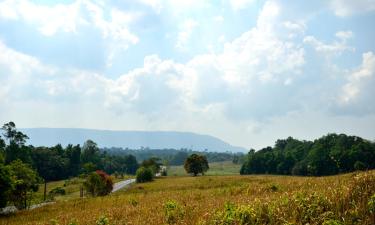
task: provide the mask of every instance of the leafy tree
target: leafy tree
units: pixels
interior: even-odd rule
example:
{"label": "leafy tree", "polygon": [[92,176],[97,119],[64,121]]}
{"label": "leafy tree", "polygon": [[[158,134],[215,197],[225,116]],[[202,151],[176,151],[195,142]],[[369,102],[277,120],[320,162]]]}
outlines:
{"label": "leafy tree", "polygon": [[62,153],[54,150],[53,148],[51,149],[44,147],[39,147],[32,150],[32,157],[34,166],[39,174],[44,180],[44,200],[46,200],[47,186],[47,181],[60,180],[66,178],[68,165],[68,159],[61,157]]}
{"label": "leafy tree", "polygon": [[141,163],[141,167],[150,168],[152,170],[153,174],[155,174],[159,172],[160,168],[160,166],[163,164],[161,163],[160,162],[161,159],[156,157],[152,157],[152,158],[145,160]]}
{"label": "leafy tree", "polygon": [[[28,136],[17,130],[14,122],[11,122],[4,124],[2,128],[3,132],[3,136],[8,140],[8,144],[5,148],[5,163],[9,163],[14,160],[19,159],[26,163],[31,163],[30,152],[30,148],[25,146],[26,141],[28,138]],[[0,143],[1,146],[4,143]]]}
{"label": "leafy tree", "polygon": [[100,153],[99,149],[97,145],[94,141],[90,140],[87,140],[84,144],[82,148],[81,163],[88,163],[90,162],[96,165],[98,165],[100,161]]}
{"label": "leafy tree", "polygon": [[360,169],[375,169],[375,150],[374,143],[355,136],[348,136],[344,134],[329,134],[314,141],[300,141],[290,137],[284,140],[277,140],[274,147],[267,147],[255,152],[255,150],[250,151],[245,160],[241,168],[240,174],[259,174],[263,173],[280,174],[309,175],[315,176],[330,175],[345,172],[349,172]]}
{"label": "leafy tree", "polygon": [[142,183],[152,181],[153,179],[153,171],[149,168],[143,167],[139,167],[141,168],[137,169],[136,174],[136,180],[138,183]]}
{"label": "leafy tree", "polygon": [[69,165],[68,172],[69,176],[73,176],[77,175],[80,171],[80,165],[81,161],[80,159],[81,153],[81,149],[80,145],[72,146],[74,145],[68,145],[66,148],[65,152],[65,156],[68,160],[69,161]]}
{"label": "leafy tree", "polygon": [[14,160],[9,166],[10,170],[11,170],[14,181],[14,188],[11,192],[10,199],[18,209],[23,209],[27,208],[28,204],[32,198],[32,193],[38,191],[38,183],[41,181],[36,171],[31,168],[28,164],[26,164],[19,160]]}
{"label": "leafy tree", "polygon": [[89,175],[84,183],[84,186],[87,192],[91,195],[95,197],[96,196],[102,196],[107,195],[112,192],[113,186],[113,181],[111,177],[103,171],[99,170],[95,171],[97,172],[94,172]]}
{"label": "leafy tree", "polygon": [[23,146],[28,138],[28,136],[19,131],[17,131],[16,126],[14,122],[10,122],[5,124],[4,124],[2,128],[4,132],[3,134],[5,138],[9,141],[9,144],[14,143],[20,146]]}
{"label": "leafy tree", "polygon": [[11,174],[10,168],[1,163],[0,164],[0,208],[1,208],[5,207],[9,199],[9,195],[12,190],[14,181],[13,180]]}
{"label": "leafy tree", "polygon": [[194,175],[195,176],[200,173],[203,175],[209,168],[208,162],[205,156],[202,155],[192,154],[185,160],[184,167],[187,173],[190,173]]}

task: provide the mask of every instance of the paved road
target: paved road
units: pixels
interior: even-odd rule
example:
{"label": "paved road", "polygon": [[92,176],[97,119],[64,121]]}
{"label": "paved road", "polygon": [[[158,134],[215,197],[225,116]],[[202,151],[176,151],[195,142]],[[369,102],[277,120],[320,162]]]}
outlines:
{"label": "paved road", "polygon": [[114,184],[112,192],[115,192],[127,186],[128,186],[136,181],[135,179],[129,179],[127,180],[121,181]]}
{"label": "paved road", "polygon": [[[127,180],[121,181],[114,184],[112,192],[116,192],[117,191],[128,186],[136,181],[135,179],[129,179]],[[12,206],[7,206],[9,207],[1,208],[0,209],[0,215],[2,214],[6,214],[13,213],[18,211],[16,207]],[[46,203],[42,203],[30,206],[29,210],[31,210],[37,208],[42,207],[46,205],[54,204],[56,202],[44,202]]]}

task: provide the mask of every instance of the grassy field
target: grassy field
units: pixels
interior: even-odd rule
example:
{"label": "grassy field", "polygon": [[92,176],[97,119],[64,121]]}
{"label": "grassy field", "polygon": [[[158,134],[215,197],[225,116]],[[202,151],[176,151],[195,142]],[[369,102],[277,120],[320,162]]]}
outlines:
{"label": "grassy field", "polygon": [[[48,192],[55,188],[60,187],[64,189],[66,193],[65,195],[56,195],[51,198],[51,196],[47,196],[47,199],[53,201],[63,201],[81,197],[80,196],[80,187],[83,185],[84,179],[80,178],[72,178],[67,180],[47,182],[47,194],[49,193]],[[40,184],[39,187],[38,191],[34,194],[34,200],[33,198],[32,204],[37,204],[43,202],[44,194],[44,184]],[[134,176],[126,176],[117,178],[113,177],[113,181],[116,182],[132,178],[134,178]]]}
{"label": "grassy field", "polygon": [[0,218],[0,224],[4,225],[45,224],[81,224],[149,224],[250,224],[323,224],[327,225],[348,224],[375,224],[375,214],[370,210],[375,210],[375,170],[365,173],[347,174],[338,176],[320,177],[262,176],[241,176],[237,175],[227,176],[171,177],[158,178],[154,182],[133,185],[130,189],[124,190],[106,197],[79,199],[58,202],[53,205],[29,211],[20,212],[10,216]]}
{"label": "grassy field", "polygon": [[[240,170],[241,166],[240,164],[235,164],[229,161],[227,162],[219,162],[209,163],[209,167],[210,167],[206,174],[207,175],[238,175]],[[167,171],[169,177],[170,176],[186,176],[188,175],[184,169],[183,166],[170,166]]]}

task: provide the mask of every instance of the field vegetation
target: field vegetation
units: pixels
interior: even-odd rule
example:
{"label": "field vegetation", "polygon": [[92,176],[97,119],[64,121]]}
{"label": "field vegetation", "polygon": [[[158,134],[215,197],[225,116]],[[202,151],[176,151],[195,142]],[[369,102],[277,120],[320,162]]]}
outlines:
{"label": "field vegetation", "polygon": [[104,197],[78,199],[67,201],[61,201],[53,205],[29,211],[22,211],[7,217],[0,218],[0,223],[5,225],[42,224],[155,224],[314,224],[375,224],[374,209],[375,205],[375,171],[370,171],[325,177],[301,177],[266,175],[226,176],[170,177],[157,178],[153,182],[136,184],[129,189]]}

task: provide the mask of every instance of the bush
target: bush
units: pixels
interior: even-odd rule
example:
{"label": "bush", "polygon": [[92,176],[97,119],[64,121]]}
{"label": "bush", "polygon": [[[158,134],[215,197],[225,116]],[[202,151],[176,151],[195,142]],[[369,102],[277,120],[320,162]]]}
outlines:
{"label": "bush", "polygon": [[112,192],[113,186],[113,181],[111,177],[107,174],[101,170],[97,170],[97,171],[92,173],[89,175],[84,183],[84,186],[87,192],[93,196],[102,196],[107,195]]}
{"label": "bush", "polygon": [[66,193],[65,189],[61,187],[57,187],[53,188],[50,192],[49,190],[49,194],[54,196],[55,195],[65,195]]}
{"label": "bush", "polygon": [[143,167],[140,167],[136,172],[136,180],[138,183],[142,183],[152,181],[153,179],[153,173],[151,169]]}
{"label": "bush", "polygon": [[97,220],[96,221],[96,225],[109,225],[109,220],[106,216],[102,216]]}
{"label": "bush", "polygon": [[183,219],[183,218],[185,214],[183,208],[176,202],[172,200],[169,200],[171,201],[167,201],[164,205],[165,213],[165,219],[167,224],[174,224],[178,222],[178,220]]}

